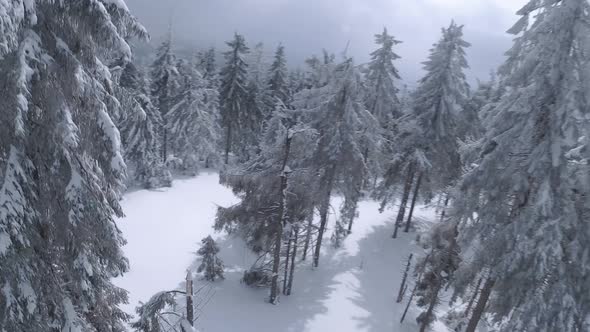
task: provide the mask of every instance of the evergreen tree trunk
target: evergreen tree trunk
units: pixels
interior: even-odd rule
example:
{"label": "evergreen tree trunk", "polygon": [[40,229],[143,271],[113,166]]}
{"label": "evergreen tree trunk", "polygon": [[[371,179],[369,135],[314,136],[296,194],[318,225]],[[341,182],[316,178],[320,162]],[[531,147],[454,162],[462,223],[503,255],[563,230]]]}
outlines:
{"label": "evergreen tree trunk", "polygon": [[411,302],[412,303],[416,293],[418,285],[418,282],[421,278],[421,274],[420,276],[417,280],[413,288],[409,299],[404,311],[400,320],[400,323],[404,323],[402,322],[404,321],[410,306],[411,306]]}
{"label": "evergreen tree trunk", "polygon": [[438,303],[439,301],[439,295],[441,287],[440,281],[438,281],[436,287],[435,292],[433,295],[430,303],[420,327],[420,332],[425,332],[427,328],[431,325],[431,321],[434,314],[434,309]]}
{"label": "evergreen tree trunk", "polygon": [[440,222],[443,222],[446,214],[446,209],[448,206],[450,200],[450,196],[447,192],[445,195],[444,205],[441,214]]}
{"label": "evergreen tree trunk", "polygon": [[279,211],[278,211],[280,218],[276,224],[275,244],[273,256],[273,262],[271,284],[271,292],[269,302],[273,304],[276,304],[278,296],[278,284],[280,261],[280,254],[284,227],[287,222],[287,194],[288,180],[287,165],[290,152],[291,142],[291,138],[288,133],[285,142],[285,153],[283,161],[281,175],[280,173],[281,181],[279,203]]}
{"label": "evergreen tree trunk", "polygon": [[194,318],[193,297],[193,283],[191,275],[189,270],[189,272],[187,272],[186,281],[186,318],[190,325],[193,326]]}
{"label": "evergreen tree trunk", "polygon": [[288,235],[286,250],[285,259],[284,275],[283,282],[283,287],[282,291],[284,295],[287,295],[287,287],[289,271],[290,256],[291,248],[291,240],[292,232],[294,231],[291,230]]}
{"label": "evergreen tree trunk", "polygon": [[473,295],[472,295],[464,314],[465,317],[468,317],[472,307],[475,302],[476,299],[479,294],[481,284],[483,280],[483,277],[480,277],[476,285]]}
{"label": "evergreen tree trunk", "polygon": [[295,226],[294,232],[293,245],[293,251],[291,255],[291,262],[290,267],[289,280],[287,286],[287,290],[286,295],[291,295],[292,286],[293,284],[295,265],[297,250],[298,239],[299,227]]}
{"label": "evergreen tree trunk", "polygon": [[304,246],[302,254],[302,259],[300,260],[304,261],[306,260],[312,236],[313,220],[314,215],[313,210],[308,217],[307,221],[308,221],[307,227],[306,230],[306,236],[304,244]]}
{"label": "evergreen tree trunk", "polygon": [[163,147],[162,155],[162,159],[163,163],[166,163],[167,159],[168,151],[168,144],[167,131],[166,127],[164,127],[163,132],[163,140],[162,149]]}
{"label": "evergreen tree trunk", "polygon": [[282,233],[283,229],[281,220],[276,223],[275,238],[273,252],[272,276],[271,279],[271,289],[269,302],[275,305],[278,297],[278,284],[280,261],[280,255],[282,239]]}
{"label": "evergreen tree trunk", "polygon": [[231,126],[228,126],[227,130],[226,131],[226,136],[225,155],[225,164],[227,165],[229,161],[229,154],[231,147],[231,143],[232,135]]}
{"label": "evergreen tree trunk", "polygon": [[436,196],[438,197],[436,206],[435,210],[435,214],[436,214],[440,213],[443,200],[443,198],[444,194],[440,194]]}
{"label": "evergreen tree trunk", "polygon": [[[404,320],[411,304],[412,303],[416,293],[420,280],[421,280],[424,273],[424,268],[422,268],[416,280],[416,281],[411,293],[409,300],[400,320],[400,323],[403,323]],[[432,249],[431,252],[426,256],[425,260],[428,260],[434,251]]]}
{"label": "evergreen tree trunk", "polygon": [[481,291],[480,296],[469,321],[465,332],[475,332],[478,324],[484,312],[488,302],[492,290],[495,283],[495,279],[489,278],[485,283]]}
{"label": "evergreen tree trunk", "polygon": [[325,232],[327,221],[330,204],[330,200],[335,172],[333,165],[332,167],[327,175],[328,179],[326,186],[326,190],[325,195],[322,202],[320,206],[320,226],[318,230],[318,234],[313,260],[313,266],[318,268],[322,241],[324,232]]}
{"label": "evergreen tree trunk", "polygon": [[358,199],[356,203],[355,201],[355,204],[349,220],[348,226],[347,233],[350,234],[352,233],[351,229],[356,215],[356,212],[358,208]]}
{"label": "evergreen tree trunk", "polygon": [[398,212],[398,213],[394,227],[394,232],[391,238],[397,238],[398,229],[403,221],[405,213],[406,206],[408,201],[415,173],[414,170],[414,165],[409,165],[404,186],[404,190],[402,198],[400,202],[400,206]]}
{"label": "evergreen tree trunk", "polygon": [[406,223],[405,227],[404,232],[408,233],[411,225],[411,221],[413,214],[413,213],[418,196],[423,176],[423,172],[420,172],[417,179],[413,195],[410,209],[408,217]]}
{"label": "evergreen tree trunk", "polygon": [[411,253],[408,258],[407,264],[404,272],[398,295],[396,302],[401,303],[407,287],[406,288],[406,283],[411,264],[412,258],[413,258],[413,254]]}

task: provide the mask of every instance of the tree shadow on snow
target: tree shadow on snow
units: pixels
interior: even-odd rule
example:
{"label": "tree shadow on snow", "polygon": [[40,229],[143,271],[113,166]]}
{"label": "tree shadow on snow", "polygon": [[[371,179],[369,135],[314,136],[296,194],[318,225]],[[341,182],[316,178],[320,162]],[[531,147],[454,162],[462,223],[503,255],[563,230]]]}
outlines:
{"label": "tree shadow on snow", "polygon": [[[195,283],[195,289],[207,284],[213,287],[214,293],[210,300],[203,309],[196,325],[201,332],[230,332],[241,331],[248,332],[252,331],[261,332],[298,332],[306,330],[306,324],[316,316],[325,313],[327,309],[324,302],[329,296],[335,284],[334,277],[345,270],[348,266],[332,263],[330,259],[333,249],[325,247],[320,267],[314,271],[311,267],[311,256],[302,262],[298,255],[292,294],[288,296],[281,295],[279,304],[275,305],[268,304],[269,288],[254,288],[241,283],[242,274],[256,260],[256,256],[247,248],[241,239],[230,236],[226,236],[217,242],[220,249],[220,257],[223,261],[225,266],[225,280],[210,283],[197,279]],[[194,260],[190,270],[195,271],[198,266],[198,260]]]}
{"label": "tree shadow on snow", "polygon": [[352,301],[369,314],[362,317],[354,317],[358,322],[357,331],[375,332],[390,331],[402,332],[418,330],[415,321],[416,313],[415,309],[411,307],[402,325],[400,319],[406,305],[413,282],[412,269],[408,277],[409,286],[402,303],[395,303],[408,256],[412,251],[416,252],[416,246],[410,243],[415,237],[415,233],[401,233],[397,239],[391,238],[393,224],[389,223],[384,225],[373,227],[373,231],[366,237],[359,242],[360,248],[359,252],[363,253],[363,268],[358,270],[355,274],[359,281],[358,294]]}

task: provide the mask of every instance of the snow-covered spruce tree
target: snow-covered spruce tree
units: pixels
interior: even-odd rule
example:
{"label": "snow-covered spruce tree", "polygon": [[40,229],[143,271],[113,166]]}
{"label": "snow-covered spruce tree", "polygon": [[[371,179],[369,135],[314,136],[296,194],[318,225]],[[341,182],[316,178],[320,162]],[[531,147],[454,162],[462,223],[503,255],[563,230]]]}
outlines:
{"label": "snow-covered spruce tree", "polygon": [[[420,80],[420,84],[412,96],[412,113],[401,120],[398,136],[394,140],[397,144],[385,175],[381,190],[381,196],[386,204],[391,195],[390,188],[401,182],[404,183],[402,198],[396,221],[394,237],[397,233],[397,229],[403,221],[407,203],[414,179],[416,180],[415,194],[419,194],[419,186],[424,177],[432,183],[435,188],[443,189],[459,177],[461,168],[456,127],[456,118],[465,102],[469,90],[463,71],[467,66],[464,48],[470,45],[462,39],[464,26],[459,26],[452,22],[448,28],[443,28],[441,40],[434,46],[428,59],[424,64],[426,75]],[[407,220],[405,230],[409,230],[411,215]]]}
{"label": "snow-covered spruce tree", "polygon": [[248,94],[246,89],[248,80],[247,74],[248,66],[244,58],[249,50],[245,43],[244,37],[236,33],[233,40],[226,43],[231,49],[223,54],[226,62],[220,73],[220,93],[219,91],[220,103],[221,125],[225,135],[225,164],[229,163],[229,154],[235,150],[244,137],[242,137],[242,131],[243,121],[246,117],[247,108],[245,106]]}
{"label": "snow-covered spruce tree", "polygon": [[162,317],[162,312],[177,305],[177,302],[173,292],[159,292],[154,294],[147,303],[140,303],[142,304],[135,309],[138,316],[137,320],[131,323],[132,328],[139,332],[161,332],[164,330],[162,326],[163,324],[162,320],[167,318]]}
{"label": "snow-covered spruce tree", "polygon": [[292,96],[291,97],[305,88],[305,73],[302,69],[298,68],[297,68],[293,70],[290,70],[288,76],[288,80],[289,96]]}
{"label": "snow-covered spruce tree", "polygon": [[214,89],[207,87],[207,83],[197,70],[195,65],[185,60],[181,59],[176,66],[179,74],[179,92],[171,101],[171,108],[165,117],[166,121],[166,130],[169,134],[169,152],[179,159],[181,171],[194,172],[200,167],[213,165],[218,163],[219,155],[220,131],[218,117],[218,92]]}
{"label": "snow-covered spruce tree", "polygon": [[457,132],[461,141],[459,146],[459,150],[464,170],[465,171],[473,168],[484,149],[486,132],[493,122],[496,114],[496,109],[500,101],[505,89],[494,72],[488,82],[479,82],[477,90],[472,94],[463,112],[459,115]]}
{"label": "snow-covered spruce tree", "polygon": [[119,104],[113,94],[113,85],[107,63],[121,57],[131,59],[131,51],[125,39],[134,35],[146,37],[146,32],[130,13],[123,1],[18,1],[3,2],[0,17],[0,87],[0,215],[0,330],[4,332],[19,331],[124,331],[128,316],[117,306],[127,300],[126,292],[111,283],[111,278],[121,275],[129,268],[120,248],[124,241],[112,218],[123,214],[118,202],[124,179],[125,166],[120,149],[119,133],[111,118],[118,110]]}
{"label": "snow-covered spruce tree", "polygon": [[306,84],[305,84],[308,89],[314,88],[318,88],[326,85],[329,81],[333,70],[335,65],[335,56],[329,53],[325,50],[323,50],[323,55],[321,59],[315,55],[305,60],[307,66],[306,79],[305,78]]}
{"label": "snow-covered spruce tree", "polygon": [[201,262],[197,270],[198,273],[203,273],[203,278],[208,281],[215,281],[215,278],[224,279],[224,269],[223,262],[217,256],[220,250],[216,243],[211,236],[201,239],[202,245],[197,252],[200,257]]}
{"label": "snow-covered spruce tree", "polygon": [[[469,248],[470,254],[457,274],[456,291],[461,292],[487,268],[491,274],[483,287],[467,329],[473,332],[485,310],[500,322],[499,331],[588,331],[590,283],[588,279],[589,252],[587,209],[580,209],[580,203],[588,198],[588,181],[572,175],[572,167],[568,160],[568,152],[577,145],[578,138],[588,133],[588,43],[590,5],[584,0],[529,1],[518,13],[523,16],[509,32],[518,35],[503,70],[507,91],[496,108],[497,113],[486,137],[486,144],[476,168],[464,176],[460,186],[461,194],[453,206],[453,219],[466,220],[461,243]],[[581,186],[576,180],[584,181]]]}
{"label": "snow-covered spruce tree", "polygon": [[[399,90],[396,86],[396,80],[400,79],[399,73],[394,65],[394,61],[400,58],[393,50],[393,47],[401,42],[390,36],[385,28],[382,33],[375,35],[375,41],[379,48],[371,53],[371,59],[367,67],[365,75],[365,87],[366,91],[365,104],[367,108],[376,118],[379,122],[381,129],[380,133],[383,137],[377,154],[369,155],[368,151],[363,151],[366,161],[370,167],[372,179],[376,179],[384,173],[383,169],[386,157],[393,148],[387,145],[396,145],[394,137],[396,132],[395,121],[402,115],[400,102],[397,95]],[[377,180],[372,180],[369,185],[374,185]]]}
{"label": "snow-covered spruce tree", "polygon": [[161,137],[161,159],[166,164],[169,153],[169,140],[170,136],[167,131],[167,115],[174,103],[173,99],[178,92],[179,82],[179,75],[177,67],[177,61],[175,56],[172,51],[172,38],[170,34],[167,39],[160,46],[157,51],[156,57],[151,67],[150,77],[151,85],[151,96],[153,105],[157,108],[163,121],[159,130]]}
{"label": "snow-covered spruce tree", "polygon": [[459,139],[465,142],[476,140],[482,137],[485,133],[480,114],[484,113],[488,106],[494,102],[494,98],[496,94],[496,87],[495,76],[492,76],[490,81],[485,81],[483,82],[478,80],[476,88],[466,101],[457,117],[456,123],[457,127],[456,131]]}
{"label": "snow-covered spruce tree", "polygon": [[[315,197],[319,203],[320,219],[319,231],[314,256],[314,266],[318,267],[322,240],[327,224],[331,197],[337,191],[341,192],[350,207],[358,204],[358,181],[364,179],[368,172],[363,153],[363,148],[369,148],[372,152],[377,145],[379,130],[379,125],[376,119],[364,108],[360,74],[351,59],[347,59],[336,67],[330,75],[331,79],[326,86],[302,91],[297,95],[294,106],[306,111],[308,124],[317,131],[319,136],[311,166],[317,172],[318,190]],[[352,219],[355,213],[349,214]]]}
{"label": "snow-covered spruce tree", "polygon": [[260,151],[259,142],[263,134],[265,122],[270,118],[274,106],[268,88],[267,71],[268,73],[268,65],[266,61],[263,43],[257,43],[251,53],[248,59],[248,66],[249,70],[248,75],[247,95],[245,105],[245,110],[241,119],[242,127],[242,136],[239,154],[242,160],[248,160],[251,155],[255,155]]}
{"label": "snow-covered spruce tree", "polygon": [[[413,189],[415,195],[411,200],[412,203],[416,203],[417,195],[424,182],[430,182],[427,176],[432,167],[430,160],[426,156],[423,138],[420,134],[421,129],[413,115],[408,115],[401,118],[396,125],[395,140],[392,142],[400,142],[396,145],[392,145],[392,151],[391,158],[388,162],[385,173],[381,182],[374,193],[375,197],[381,200],[381,204],[380,211],[383,212],[388,204],[392,203],[396,199],[400,198],[400,204],[394,227],[393,238],[397,238],[398,230],[402,226],[406,213],[407,206]],[[408,222],[412,216],[408,215]],[[416,182],[417,186],[413,183]]]}
{"label": "snow-covered spruce tree", "polygon": [[217,75],[218,77],[216,62],[216,50],[212,47],[199,56],[198,69],[202,74],[203,78],[208,81],[212,85],[208,86],[211,88],[217,85]]}
{"label": "snow-covered spruce tree", "polygon": [[427,74],[420,80],[420,84],[412,97],[412,106],[424,141],[425,153],[433,167],[431,176],[443,188],[460,175],[460,162],[457,139],[456,120],[466,102],[469,90],[463,70],[468,68],[464,48],[471,45],[462,39],[463,35],[463,26],[459,26],[452,22],[448,28],[442,30],[443,35],[441,39],[432,50],[428,60],[424,63]]}
{"label": "snow-covered spruce tree", "polygon": [[289,105],[290,101],[291,101],[289,85],[289,80],[284,47],[283,45],[278,45],[273,61],[270,67],[268,77],[269,75],[268,88],[273,105],[278,103],[280,104]]}
{"label": "snow-covered spruce tree", "polygon": [[133,62],[122,59],[115,63],[111,70],[116,81],[115,89],[117,98],[121,104],[121,111],[117,119],[117,126],[120,131],[124,158],[128,166],[128,182],[132,184],[138,184],[147,188],[154,188],[171,185],[171,176],[160,157],[161,136],[158,134],[161,127],[162,119],[159,112],[150,101],[148,84],[144,75]]}
{"label": "snow-covered spruce tree", "polygon": [[[274,304],[278,298],[279,270],[281,263],[281,250],[283,243],[292,244],[295,252],[298,245],[291,240],[292,232],[296,225],[304,222],[311,212],[313,204],[313,196],[308,193],[314,190],[316,182],[311,169],[305,167],[311,157],[310,149],[316,138],[312,130],[303,130],[301,126],[297,125],[296,112],[282,108],[276,111],[266,127],[261,143],[261,154],[238,168],[222,173],[221,182],[231,187],[241,202],[229,208],[219,208],[215,226],[217,230],[224,229],[231,233],[239,233],[253,250],[262,257],[245,276],[244,280],[249,284],[254,283],[260,285],[271,286],[272,292],[270,300]],[[289,280],[292,285],[292,271]],[[296,253],[289,254],[292,259]]]}
{"label": "snow-covered spruce tree", "polygon": [[367,66],[367,72],[365,76],[366,96],[366,104],[368,109],[378,120],[383,127],[387,127],[393,118],[398,118],[401,114],[400,104],[397,96],[398,90],[396,86],[396,80],[400,79],[398,71],[394,65],[394,61],[400,58],[393,50],[393,47],[401,42],[388,34],[387,29],[384,28],[383,33],[375,35],[375,41],[379,48],[371,53],[371,59]]}
{"label": "snow-covered spruce tree", "polygon": [[[207,291],[203,292],[204,296],[196,300],[194,298],[196,294],[188,295],[186,291],[176,290],[159,292],[153,295],[146,303],[142,303],[136,308],[137,320],[131,323],[131,327],[138,332],[198,332],[193,326],[195,320],[194,313],[202,310],[202,304],[209,302],[212,293],[209,288]],[[192,289],[192,279],[190,284],[187,288]]]}
{"label": "snow-covered spruce tree", "polygon": [[460,249],[457,243],[457,224],[453,222],[446,222],[437,225],[430,231],[426,239],[421,239],[428,254],[416,264],[416,276],[421,276],[416,281],[416,287],[417,305],[424,309],[417,318],[417,321],[420,326],[420,332],[424,332],[436,318],[435,310],[441,301],[441,293],[451,280],[460,262]]}

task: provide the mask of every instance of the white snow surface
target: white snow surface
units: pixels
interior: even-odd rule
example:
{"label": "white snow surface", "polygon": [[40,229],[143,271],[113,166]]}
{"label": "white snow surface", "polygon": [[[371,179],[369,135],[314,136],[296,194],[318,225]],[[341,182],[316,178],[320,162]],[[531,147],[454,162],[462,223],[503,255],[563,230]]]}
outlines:
{"label": "white snow surface", "polygon": [[[198,315],[196,327],[200,332],[301,332],[323,332],[331,330],[341,332],[417,332],[415,320],[417,311],[413,306],[402,325],[399,320],[406,304],[407,294],[402,305],[395,302],[405,263],[410,252],[421,252],[413,243],[416,233],[402,233],[398,239],[391,239],[393,227],[390,221],[394,211],[378,212],[379,203],[366,201],[359,205],[359,216],[353,227],[353,233],[346,238],[341,249],[333,249],[329,241],[335,216],[330,219],[319,268],[312,270],[310,258],[303,262],[298,259],[292,295],[281,297],[278,306],[267,303],[268,289],[253,289],[239,282],[243,272],[255,259],[241,240],[221,234],[215,236],[221,250],[220,255],[225,264],[225,280],[209,283],[215,290],[212,298]],[[147,301],[155,292],[177,288],[184,278],[188,267],[195,268],[195,252],[201,239],[211,233],[217,206],[227,206],[238,201],[228,189],[218,184],[218,175],[211,171],[194,178],[175,181],[172,188],[153,191],[144,190],[128,193],[122,203],[127,217],[119,220],[118,224],[128,241],[124,250],[131,263],[130,272],[115,280],[116,284],[130,291],[130,303],[123,308],[132,315],[138,301]],[[419,221],[434,220],[434,210],[418,206],[414,214]],[[437,321],[431,331],[448,332],[443,324]],[[340,199],[333,199],[334,211],[338,210]],[[206,283],[195,279],[195,290]]]}

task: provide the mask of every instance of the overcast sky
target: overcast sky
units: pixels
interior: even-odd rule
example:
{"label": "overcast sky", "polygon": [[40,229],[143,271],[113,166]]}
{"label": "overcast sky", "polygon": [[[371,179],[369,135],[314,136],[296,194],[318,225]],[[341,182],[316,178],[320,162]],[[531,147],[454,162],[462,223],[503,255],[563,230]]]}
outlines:
{"label": "overcast sky", "polygon": [[231,38],[234,31],[244,34],[250,45],[262,41],[270,53],[280,41],[285,45],[291,64],[299,65],[310,54],[320,54],[322,47],[340,55],[350,41],[348,54],[353,56],[358,64],[368,61],[368,54],[375,48],[373,35],[385,27],[398,39],[404,42],[395,49],[402,58],[397,63],[405,82],[411,87],[421,75],[421,63],[427,57],[429,48],[440,38],[440,28],[449,24],[452,19],[465,26],[465,39],[473,45],[468,50],[468,58],[471,68],[468,76],[487,79],[490,71],[502,63],[504,52],[510,47],[512,37],[504,32],[517,20],[515,13],[527,0],[126,0],[131,10],[147,27],[155,41],[160,40],[167,30],[168,24],[171,20],[176,43],[198,47],[214,46],[223,51],[225,41]]}

